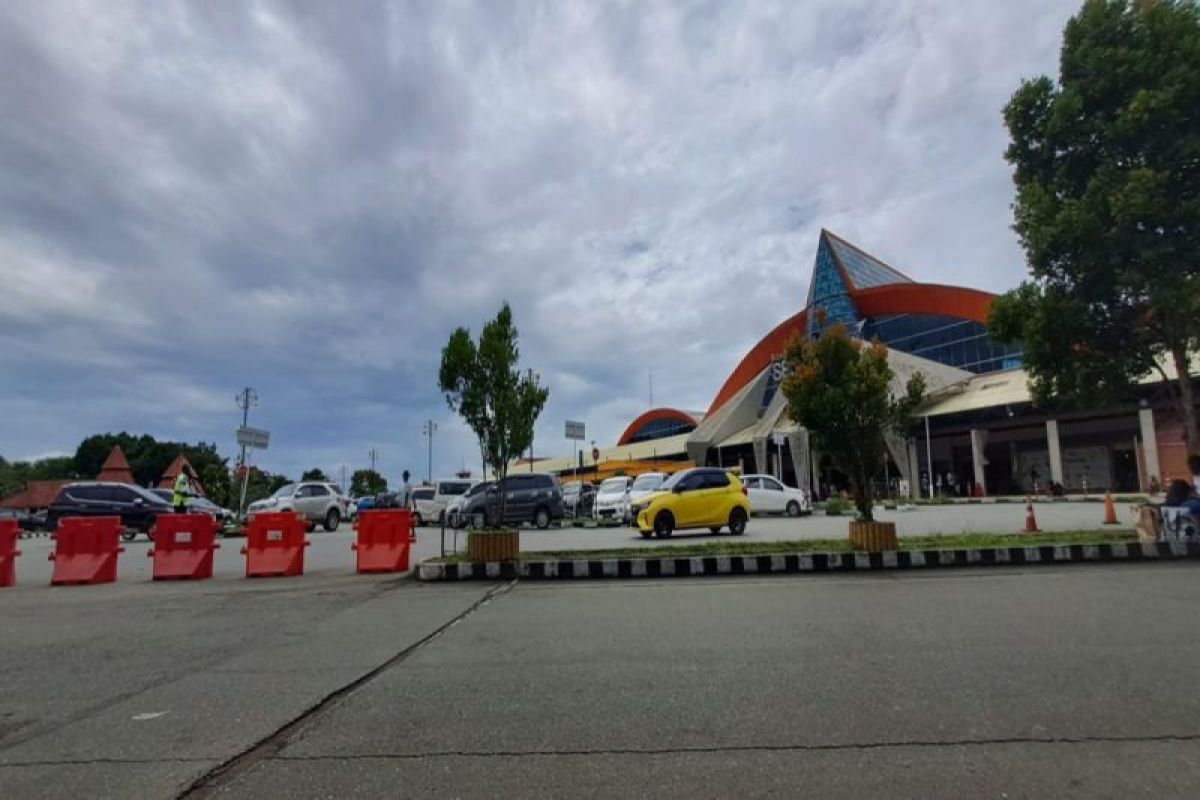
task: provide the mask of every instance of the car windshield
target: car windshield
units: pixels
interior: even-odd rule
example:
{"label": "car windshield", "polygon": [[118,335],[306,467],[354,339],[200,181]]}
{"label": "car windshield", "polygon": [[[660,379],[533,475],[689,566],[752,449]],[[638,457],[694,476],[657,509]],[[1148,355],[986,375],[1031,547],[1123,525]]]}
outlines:
{"label": "car windshield", "polygon": [[632,491],[651,491],[660,487],[664,480],[664,476],[656,474],[647,474],[638,477],[631,486]]}
{"label": "car windshield", "polygon": [[469,484],[464,482],[458,482],[454,483],[442,483],[439,488],[440,493],[444,495],[460,495],[465,493],[469,489]]}
{"label": "car windshield", "polygon": [[692,473],[690,470],[675,473],[665,480],[659,488],[663,490],[671,491],[684,477]]}
{"label": "car windshield", "polygon": [[491,482],[482,482],[474,485],[468,492],[468,496],[472,496],[476,495],[485,490],[489,486]]}
{"label": "car windshield", "polygon": [[152,491],[135,485],[130,485],[129,488],[135,492],[139,496],[145,500],[155,504],[165,504],[168,502]]}
{"label": "car windshield", "polygon": [[603,482],[599,489],[599,493],[615,493],[624,492],[628,485],[628,479],[624,478],[611,478]]}
{"label": "car windshield", "polygon": [[297,484],[287,484],[277,490],[272,496],[278,498],[289,497],[293,495],[298,488]]}

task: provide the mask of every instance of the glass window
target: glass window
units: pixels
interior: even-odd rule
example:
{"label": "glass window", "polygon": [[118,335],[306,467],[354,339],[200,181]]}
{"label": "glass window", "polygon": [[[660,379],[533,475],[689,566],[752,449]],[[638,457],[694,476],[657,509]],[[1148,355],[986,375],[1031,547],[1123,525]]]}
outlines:
{"label": "glass window", "polygon": [[783,491],[783,486],[773,478],[765,477],[761,479],[763,488],[772,491]]}
{"label": "glass window", "polygon": [[727,487],[729,483],[728,475],[723,471],[717,470],[704,473],[703,484],[703,488],[720,488]]}
{"label": "glass window", "polygon": [[412,495],[413,499],[424,500],[429,500],[433,498],[434,494],[434,490],[431,488],[419,488],[412,491]]}
{"label": "glass window", "polygon": [[450,496],[462,495],[468,491],[470,484],[466,482],[443,482],[439,484],[439,492],[444,495],[452,495]]}

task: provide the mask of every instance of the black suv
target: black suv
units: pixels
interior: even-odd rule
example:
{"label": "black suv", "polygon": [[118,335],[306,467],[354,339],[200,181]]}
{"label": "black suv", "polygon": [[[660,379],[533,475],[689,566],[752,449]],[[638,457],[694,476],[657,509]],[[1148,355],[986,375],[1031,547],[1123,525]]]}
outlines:
{"label": "black suv", "polygon": [[550,474],[538,473],[509,474],[503,481],[492,484],[465,503],[461,513],[471,527],[482,527],[499,524],[501,491],[504,497],[504,515],[503,524],[531,523],[540,529],[548,528],[551,522],[560,520],[564,517],[562,495],[557,479]]}
{"label": "black suv", "polygon": [[120,516],[126,529],[122,536],[128,541],[133,539],[139,531],[149,536],[157,515],[174,511],[168,503],[152,492],[137,486],[113,482],[82,482],[69,484],[63,488],[47,510],[46,526],[49,531],[56,530],[59,518],[87,516]]}

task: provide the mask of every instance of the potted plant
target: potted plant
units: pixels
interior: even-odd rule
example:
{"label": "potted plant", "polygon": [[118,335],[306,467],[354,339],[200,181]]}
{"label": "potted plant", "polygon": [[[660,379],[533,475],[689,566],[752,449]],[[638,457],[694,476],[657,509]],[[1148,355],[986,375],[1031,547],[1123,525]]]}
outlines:
{"label": "potted plant", "polygon": [[914,373],[897,397],[892,388],[895,375],[888,362],[887,348],[877,340],[869,343],[850,337],[843,325],[836,324],[826,328],[818,338],[792,339],[786,350],[787,373],[781,387],[787,399],[789,417],[808,428],[814,448],[823,453],[849,478],[851,496],[859,518],[849,523],[849,538],[854,547],[874,551],[897,548],[895,523],[874,521],[874,475],[886,451],[885,435],[890,431],[907,431],[912,425],[912,412],[922,399],[926,383],[921,373]]}
{"label": "potted plant", "polygon": [[456,329],[443,350],[439,376],[439,388],[444,394],[450,408],[458,413],[477,436],[484,463],[491,468],[496,480],[486,502],[487,526],[468,533],[468,558],[473,561],[495,561],[516,560],[519,554],[519,531],[502,527],[505,516],[505,494],[503,487],[510,463],[532,443],[534,425],[548,398],[548,390],[538,384],[538,377],[530,371],[523,374],[518,367],[517,333],[509,306],[505,302],[495,318],[485,324],[477,343],[472,340],[469,330],[462,327]]}

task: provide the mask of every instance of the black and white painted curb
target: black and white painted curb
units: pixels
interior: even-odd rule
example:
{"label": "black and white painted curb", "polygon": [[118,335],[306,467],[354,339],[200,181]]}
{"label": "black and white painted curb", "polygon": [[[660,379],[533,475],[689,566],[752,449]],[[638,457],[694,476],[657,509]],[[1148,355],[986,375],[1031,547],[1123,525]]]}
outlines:
{"label": "black and white painted curb", "polygon": [[474,562],[447,564],[425,561],[418,565],[418,578],[423,581],[510,580],[515,578],[537,580],[680,577],[723,575],[846,572],[908,569],[1099,562],[1128,562],[1200,558],[1200,542],[1158,542],[1150,543],[1039,546],[948,550],[906,550],[877,553],[820,553],[718,556],[662,556],[602,559],[559,559],[512,562]]}

